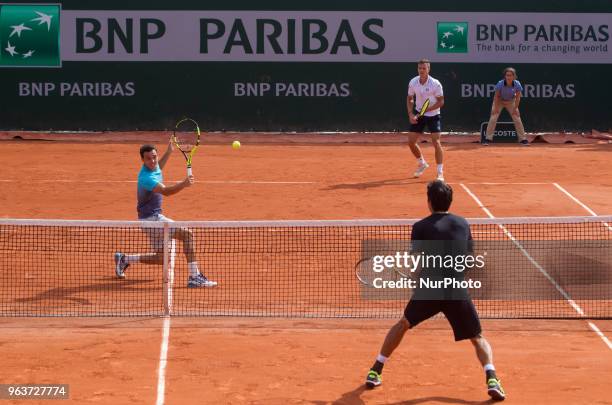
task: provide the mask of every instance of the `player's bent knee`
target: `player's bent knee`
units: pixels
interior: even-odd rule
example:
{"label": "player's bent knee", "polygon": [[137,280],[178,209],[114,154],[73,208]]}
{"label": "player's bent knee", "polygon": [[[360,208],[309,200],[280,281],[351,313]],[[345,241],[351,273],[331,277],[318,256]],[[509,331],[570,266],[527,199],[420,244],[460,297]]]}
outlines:
{"label": "player's bent knee", "polygon": [[480,344],[483,340],[484,339],[481,334],[476,335],[476,336],[469,339],[474,346],[479,346]]}
{"label": "player's bent knee", "polygon": [[181,228],[176,231],[176,234],[177,238],[183,240],[183,241],[192,239],[193,235],[191,230],[185,228]]}
{"label": "player's bent knee", "polygon": [[163,251],[156,251],[154,254],[153,259],[155,262],[156,263],[161,264],[163,261],[163,256],[164,258]]}
{"label": "player's bent knee", "polygon": [[410,329],[410,324],[408,320],[404,317],[403,317],[397,322],[397,326],[404,332]]}

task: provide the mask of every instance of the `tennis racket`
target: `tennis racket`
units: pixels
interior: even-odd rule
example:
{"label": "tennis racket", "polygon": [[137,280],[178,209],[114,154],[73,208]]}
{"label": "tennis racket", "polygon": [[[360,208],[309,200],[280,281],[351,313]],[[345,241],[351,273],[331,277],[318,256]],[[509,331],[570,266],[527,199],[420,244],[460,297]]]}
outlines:
{"label": "tennis racket", "polygon": [[200,128],[195,120],[188,118],[184,118],[176,123],[173,132],[172,141],[181,152],[185,158],[187,167],[187,172],[188,176],[192,176],[192,159],[200,143]]}
{"label": "tennis racket", "polygon": [[370,287],[375,287],[375,280],[380,278],[380,281],[397,281],[401,278],[413,278],[413,276],[409,269],[393,267],[385,267],[382,271],[378,272],[374,270],[374,257],[366,257],[358,261],[355,266],[355,273],[358,280],[364,285]]}
{"label": "tennis racket", "polygon": [[421,118],[424,115],[428,108],[430,103],[430,99],[428,97],[423,104],[417,116],[417,120]]}

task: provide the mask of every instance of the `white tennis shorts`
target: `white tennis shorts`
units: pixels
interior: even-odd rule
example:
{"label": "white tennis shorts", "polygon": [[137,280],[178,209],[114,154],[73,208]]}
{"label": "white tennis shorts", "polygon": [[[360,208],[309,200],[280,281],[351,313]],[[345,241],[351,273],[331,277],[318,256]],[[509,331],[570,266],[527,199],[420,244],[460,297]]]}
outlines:
{"label": "white tennis shorts", "polygon": [[[163,228],[142,228],[149,238],[152,249],[157,252],[161,252],[163,249],[163,242],[164,244],[163,235]],[[168,218],[161,214],[155,214],[151,216],[140,220],[143,221],[153,221],[170,222],[174,222],[172,219]]]}

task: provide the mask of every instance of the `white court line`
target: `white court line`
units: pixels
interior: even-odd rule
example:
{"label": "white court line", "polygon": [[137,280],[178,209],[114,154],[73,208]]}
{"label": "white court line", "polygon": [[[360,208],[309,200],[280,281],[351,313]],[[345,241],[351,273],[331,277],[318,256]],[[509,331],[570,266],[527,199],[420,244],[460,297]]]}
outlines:
{"label": "white court line", "polygon": [[316,182],[306,181],[201,181],[201,183],[210,184],[298,184],[296,185],[303,184],[316,184]]}
{"label": "white court line", "polygon": [[[212,184],[267,184],[278,185],[287,184],[291,185],[296,184],[298,185],[303,184],[317,184],[317,182],[307,181],[259,181],[237,180],[226,180],[228,181],[220,180],[198,180],[197,183]],[[136,180],[81,180],[71,179],[37,180],[28,179],[26,183],[77,183],[92,184],[115,183],[137,183]],[[0,179],[0,183],[22,183],[22,180],[4,179]],[[168,183],[177,183],[181,181],[168,181]]]}
{"label": "white court line", "polygon": [[[498,226],[515,245],[521,252],[556,289],[566,300],[571,307],[581,316],[586,316],[583,310],[556,281],[529,253],[521,244],[510,232],[506,227],[499,223]],[[461,182],[461,187],[467,192],[481,209],[491,218],[495,218],[491,212],[469,188],[462,183]],[[608,348],[612,350],[612,346],[609,340],[593,322],[587,322],[589,326],[604,342],[608,347]]]}
{"label": "white court line", "polygon": [[163,322],[162,342],[161,344],[159,366],[158,371],[158,375],[157,396],[156,405],[163,405],[165,400],[165,381],[167,361],[168,349],[169,336],[170,328],[170,316],[165,316]]}
{"label": "white court line", "polygon": [[[543,182],[465,182],[465,183],[462,184],[476,185],[546,185],[551,183]],[[461,184],[463,183],[448,183],[451,184]]]}
{"label": "white court line", "polygon": [[[198,180],[197,183],[210,184],[260,184],[281,185],[285,184],[290,185],[315,184],[332,184],[332,182],[323,183],[314,181],[276,181],[254,180]],[[29,179],[26,183],[77,183],[92,184],[115,183],[137,183],[137,180],[110,180],[104,179],[96,180],[74,179]],[[540,182],[466,182],[463,184],[476,185],[546,185],[552,183]],[[0,179],[0,183],[21,183],[25,181],[14,179]],[[410,185],[410,179],[407,179],[405,185]],[[454,185],[462,183],[454,183],[450,182],[448,184]],[[171,183],[180,181],[168,181]]]}
{"label": "white court line", "polygon": [[460,186],[469,194],[479,207],[480,208],[484,211],[487,216],[492,219],[495,218],[494,216],[488,208],[484,206],[480,200],[476,195],[472,193],[470,189],[462,183],[460,183]]}
{"label": "white court line", "polygon": [[[176,240],[172,239],[170,243],[169,256],[164,255],[164,261],[169,261],[163,265],[167,267],[169,287],[167,293],[168,311],[164,317],[162,332],[162,339],[160,353],[158,372],[158,381],[156,405],[164,405],[165,397],[165,380],[168,357],[168,353],[170,326],[171,320],[170,316],[172,311],[173,298],[174,271],[176,251]],[[168,243],[168,237],[165,231],[164,240],[164,244]]]}
{"label": "white court line", "polygon": [[[237,180],[227,180],[229,181],[220,180],[216,181],[212,180],[208,181],[205,180],[201,181],[197,181],[198,183],[211,184],[270,184],[275,185],[290,184],[288,185],[297,184],[316,184],[316,182],[304,181],[259,181]],[[46,180],[27,180],[27,183],[84,183],[88,184],[90,183],[94,184],[115,183],[137,183],[137,180],[98,180],[64,179],[55,179],[53,180],[50,179]],[[0,179],[0,182],[5,183],[12,183],[23,182],[22,180],[4,179]],[[177,182],[179,181],[169,181],[169,183]]]}
{"label": "white court line", "polygon": [[606,343],[608,347],[612,350],[612,343],[607,337],[594,323],[590,322],[588,322],[590,327],[594,330],[597,335]]}
{"label": "white court line", "polygon": [[[587,211],[590,215],[594,216],[598,215],[589,207],[585,204],[581,202],[578,198],[573,195],[568,191],[557,183],[553,183],[553,185],[580,206]],[[608,230],[612,231],[612,227],[607,223],[604,222],[604,226],[608,228]]]}

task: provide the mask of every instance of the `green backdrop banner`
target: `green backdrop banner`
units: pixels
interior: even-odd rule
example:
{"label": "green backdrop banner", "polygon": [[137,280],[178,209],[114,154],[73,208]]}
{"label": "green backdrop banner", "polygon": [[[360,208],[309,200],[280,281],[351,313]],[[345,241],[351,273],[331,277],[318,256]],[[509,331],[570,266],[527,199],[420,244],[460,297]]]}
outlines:
{"label": "green backdrop banner", "polygon": [[[6,69],[1,71],[0,126],[4,129],[45,129],[83,130],[166,129],[181,115],[194,116],[204,128],[216,130],[377,131],[406,130],[407,124],[405,103],[408,82],[416,73],[416,64],[312,63],[84,63],[68,62],[60,69]],[[608,96],[610,83],[592,78],[604,78],[611,72],[608,65],[515,65],[526,91],[520,106],[527,131],[608,129],[612,126]],[[443,83],[446,103],[442,111],[443,131],[478,131],[480,123],[488,119],[494,83],[500,79],[504,65],[446,64],[433,64],[431,74]]]}
{"label": "green backdrop banner", "polygon": [[[476,132],[488,117],[495,83],[501,79],[504,66],[514,66],[525,89],[521,110],[527,132],[605,129],[612,127],[608,95],[612,89],[607,78],[612,68],[611,28],[612,4],[585,1],[577,14],[575,2],[558,1],[556,11],[524,1],[513,2],[510,9],[480,1],[458,11],[456,2],[442,1],[426,11],[416,6],[397,10],[391,1],[381,1],[375,10],[367,10],[368,2],[309,2],[307,7],[291,9],[270,0],[260,3],[261,11],[253,11],[251,2],[177,1],[170,10],[167,2],[150,1],[146,10],[135,10],[121,2],[88,2],[86,7],[75,1],[38,4],[19,1],[0,5],[0,130],[141,130],[169,128],[180,116],[192,116],[207,130],[312,131],[402,131],[408,128],[405,105],[408,81],[416,75],[416,60],[422,57],[432,60],[432,75],[443,83],[446,103],[442,110],[443,130]],[[541,12],[534,21],[533,11]]]}

